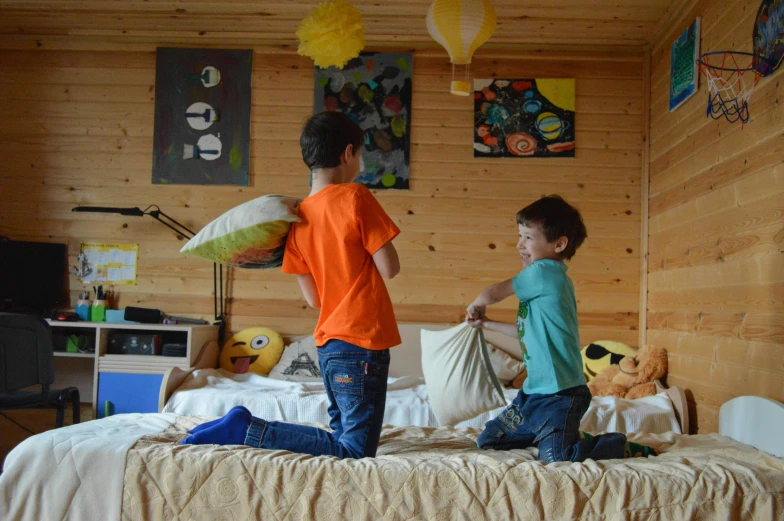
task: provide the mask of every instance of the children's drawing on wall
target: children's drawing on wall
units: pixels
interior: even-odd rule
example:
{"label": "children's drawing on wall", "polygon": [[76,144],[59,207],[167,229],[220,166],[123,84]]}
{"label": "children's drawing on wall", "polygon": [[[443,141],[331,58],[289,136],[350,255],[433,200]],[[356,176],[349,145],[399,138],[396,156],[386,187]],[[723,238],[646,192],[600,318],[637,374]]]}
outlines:
{"label": "children's drawing on wall", "polygon": [[352,118],[365,132],[365,142],[362,152],[362,169],[356,181],[374,189],[409,189],[409,182],[412,69],[412,53],[363,53],[358,57],[350,60],[343,69],[332,67],[325,69],[315,67],[314,114],[326,110],[343,112]]}
{"label": "children's drawing on wall", "polygon": [[756,70],[766,76],[772,74],[784,61],[784,0],[762,0],[756,18],[753,32],[754,64]]}
{"label": "children's drawing on wall", "polygon": [[152,182],[156,184],[249,185],[250,115],[251,80],[253,52],[237,50],[158,48],[156,56],[155,114]]}
{"label": "children's drawing on wall", "polygon": [[696,60],[699,55],[700,18],[698,16],[693,23],[685,29],[672,45],[671,50],[670,85],[670,95],[669,110],[673,111],[682,104],[697,91],[698,83],[698,68]]}
{"label": "children's drawing on wall", "polygon": [[474,157],[575,157],[575,79],[474,79]]}

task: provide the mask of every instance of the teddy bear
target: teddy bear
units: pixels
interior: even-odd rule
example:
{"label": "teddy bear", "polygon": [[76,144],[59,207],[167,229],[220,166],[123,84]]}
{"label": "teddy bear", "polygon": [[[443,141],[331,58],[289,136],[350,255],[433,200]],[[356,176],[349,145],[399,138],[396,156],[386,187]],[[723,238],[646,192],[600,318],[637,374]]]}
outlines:
{"label": "teddy bear", "polygon": [[612,365],[602,370],[587,384],[593,396],[614,396],[620,398],[632,399],[655,395],[656,391],[655,381],[663,377],[667,370],[667,352],[662,348],[651,346],[646,346],[636,352],[635,356],[626,356],[616,365]]}

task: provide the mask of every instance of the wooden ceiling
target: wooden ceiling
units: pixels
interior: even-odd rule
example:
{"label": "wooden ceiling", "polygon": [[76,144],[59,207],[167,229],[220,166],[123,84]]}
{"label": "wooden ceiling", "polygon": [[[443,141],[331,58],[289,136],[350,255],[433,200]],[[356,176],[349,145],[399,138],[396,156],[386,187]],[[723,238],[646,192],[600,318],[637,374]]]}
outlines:
{"label": "wooden ceiling", "polygon": [[[91,41],[114,42],[118,45],[152,43],[193,43],[201,40],[211,45],[296,45],[295,31],[301,19],[317,4],[317,0],[0,0],[0,47],[88,48]],[[673,10],[687,0],[492,0],[497,13],[498,27],[487,47],[508,49],[569,48],[576,49],[641,47],[651,42]],[[438,46],[427,34],[425,19],[430,0],[351,0],[362,12],[367,27],[366,40],[369,47],[429,48]]]}

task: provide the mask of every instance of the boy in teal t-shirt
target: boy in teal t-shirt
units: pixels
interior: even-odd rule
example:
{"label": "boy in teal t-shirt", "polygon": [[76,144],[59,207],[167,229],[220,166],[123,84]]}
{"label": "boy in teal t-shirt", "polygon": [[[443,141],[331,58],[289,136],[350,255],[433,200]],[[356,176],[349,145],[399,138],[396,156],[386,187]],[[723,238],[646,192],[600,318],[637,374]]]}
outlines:
{"label": "boy in teal t-shirt", "polygon": [[[625,435],[616,433],[593,436],[579,432],[579,424],[592,399],[583,374],[574,288],[564,261],[572,258],[587,236],[586,228],[578,211],[558,196],[547,196],[529,205],[517,214],[519,236],[518,247],[524,269],[513,278],[486,288],[468,308],[466,321],[474,327],[483,327],[519,338],[529,376],[514,401],[496,418],[487,423],[476,444],[481,448],[503,450],[539,446],[539,460],[545,462],[611,459],[634,455],[657,455],[652,448],[627,442]],[[520,301],[516,325],[488,320],[485,308],[515,294]]]}

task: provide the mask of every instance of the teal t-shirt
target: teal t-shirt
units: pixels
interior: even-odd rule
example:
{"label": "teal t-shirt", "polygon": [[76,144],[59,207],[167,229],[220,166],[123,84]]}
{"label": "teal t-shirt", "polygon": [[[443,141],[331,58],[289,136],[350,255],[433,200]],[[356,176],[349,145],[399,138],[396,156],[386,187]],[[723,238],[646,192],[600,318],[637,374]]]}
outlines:
{"label": "teal t-shirt", "polygon": [[523,389],[526,394],[550,394],[586,383],[583,371],[580,351],[576,301],[572,281],[566,274],[567,268],[564,262],[546,259],[536,261],[512,279],[514,291],[520,302],[517,321],[518,332],[528,373]]}

